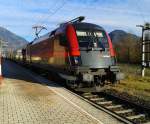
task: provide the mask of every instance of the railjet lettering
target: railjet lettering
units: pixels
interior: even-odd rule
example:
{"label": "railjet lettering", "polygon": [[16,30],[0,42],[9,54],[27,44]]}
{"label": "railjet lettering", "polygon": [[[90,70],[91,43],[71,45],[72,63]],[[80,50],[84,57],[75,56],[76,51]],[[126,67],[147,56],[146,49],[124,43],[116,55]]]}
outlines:
{"label": "railjet lettering", "polygon": [[94,36],[100,37],[104,37],[102,33],[103,32],[87,32],[82,31],[78,31],[76,32],[78,36],[92,36],[92,33],[94,34]]}

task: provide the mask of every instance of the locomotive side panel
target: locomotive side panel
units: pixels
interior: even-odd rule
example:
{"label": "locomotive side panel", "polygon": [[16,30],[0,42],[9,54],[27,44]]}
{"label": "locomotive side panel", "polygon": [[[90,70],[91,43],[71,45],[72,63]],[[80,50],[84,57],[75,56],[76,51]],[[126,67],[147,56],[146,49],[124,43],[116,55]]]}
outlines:
{"label": "locomotive side panel", "polygon": [[49,37],[49,39],[47,39],[43,41],[38,43],[31,46],[31,61],[34,63],[47,64],[49,63],[49,59],[53,56],[53,43],[54,45],[53,41],[53,39],[52,41]]}
{"label": "locomotive side panel", "polygon": [[56,35],[47,39],[41,40],[40,42],[32,44],[27,46],[26,51],[26,61],[30,63],[32,63],[32,65],[39,66],[41,67],[39,68],[44,68],[48,70],[54,70],[59,72],[59,70],[63,70],[67,68],[68,66],[68,60],[67,56],[66,47],[65,45],[61,45],[60,36],[61,35]]}
{"label": "locomotive side panel", "polygon": [[54,61],[53,65],[58,68],[62,69],[67,67],[68,63],[67,65],[67,56],[68,58],[66,46],[61,45],[62,40],[61,42],[60,39],[60,35],[56,35],[58,36],[55,36],[54,41],[54,51],[53,58],[54,56]]}
{"label": "locomotive side panel", "polygon": [[30,50],[30,45],[27,45],[26,50],[26,58],[25,56],[26,60],[26,63],[30,63],[31,59]]}

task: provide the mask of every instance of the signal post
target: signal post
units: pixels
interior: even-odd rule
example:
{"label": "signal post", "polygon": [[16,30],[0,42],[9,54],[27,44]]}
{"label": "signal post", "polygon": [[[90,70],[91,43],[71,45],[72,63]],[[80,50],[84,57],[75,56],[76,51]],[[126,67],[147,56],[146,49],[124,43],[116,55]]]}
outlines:
{"label": "signal post", "polygon": [[137,25],[137,27],[141,27],[142,29],[142,71],[141,72],[143,78],[145,76],[145,72],[146,68],[150,67],[150,23],[146,23],[143,25]]}

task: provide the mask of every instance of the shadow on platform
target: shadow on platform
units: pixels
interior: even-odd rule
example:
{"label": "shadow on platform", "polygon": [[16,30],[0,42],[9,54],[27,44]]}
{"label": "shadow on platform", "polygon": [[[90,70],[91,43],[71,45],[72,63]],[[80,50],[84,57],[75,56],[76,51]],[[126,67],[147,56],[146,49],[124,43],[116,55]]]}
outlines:
{"label": "shadow on platform", "polygon": [[[40,76],[39,76],[30,70],[12,61],[5,59],[3,59],[2,62],[2,74],[4,78],[16,79],[17,80],[22,80],[33,83],[36,83],[49,86],[62,87],[64,86],[58,85],[54,85],[54,83],[51,83],[53,82],[47,79],[45,79]],[[38,79],[37,81],[37,78],[34,78],[33,75],[38,76],[39,81]]]}

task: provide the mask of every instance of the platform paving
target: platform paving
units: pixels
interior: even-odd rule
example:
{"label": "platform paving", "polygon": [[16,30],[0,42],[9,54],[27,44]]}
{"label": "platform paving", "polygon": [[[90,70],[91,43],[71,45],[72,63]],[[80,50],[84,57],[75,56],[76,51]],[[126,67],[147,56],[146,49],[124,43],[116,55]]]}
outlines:
{"label": "platform paving", "polygon": [[54,124],[78,124],[82,123],[89,124],[98,124],[98,122],[87,115],[81,111],[77,109],[71,104],[66,101],[62,98],[46,87],[39,84],[38,84],[22,81],[11,79],[5,79],[0,89],[0,123],[3,124],[15,124],[19,123],[34,124],[41,124],[45,123]]}
{"label": "platform paving", "polygon": [[39,76],[26,69],[23,68],[9,61],[5,61],[3,69],[7,67],[4,72],[4,77],[5,77],[2,83],[2,85],[0,85],[0,124],[118,124],[122,123],[120,122],[106,113],[97,109],[88,103],[84,101],[64,88],[55,83],[54,83]]}

